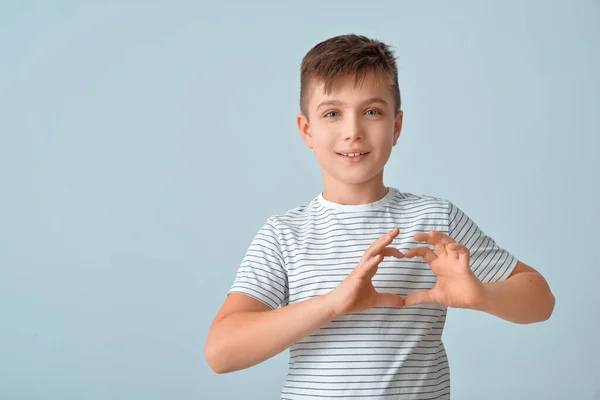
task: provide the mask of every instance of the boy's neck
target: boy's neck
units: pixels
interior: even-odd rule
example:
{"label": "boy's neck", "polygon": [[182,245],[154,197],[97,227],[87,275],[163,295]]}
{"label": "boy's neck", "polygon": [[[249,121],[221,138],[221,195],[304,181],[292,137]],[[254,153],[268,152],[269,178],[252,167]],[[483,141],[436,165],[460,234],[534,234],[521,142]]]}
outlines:
{"label": "boy's neck", "polygon": [[347,184],[336,182],[326,182],[322,195],[324,199],[334,203],[345,205],[357,205],[373,203],[383,199],[389,190],[380,179],[372,179],[374,180],[358,184]]}

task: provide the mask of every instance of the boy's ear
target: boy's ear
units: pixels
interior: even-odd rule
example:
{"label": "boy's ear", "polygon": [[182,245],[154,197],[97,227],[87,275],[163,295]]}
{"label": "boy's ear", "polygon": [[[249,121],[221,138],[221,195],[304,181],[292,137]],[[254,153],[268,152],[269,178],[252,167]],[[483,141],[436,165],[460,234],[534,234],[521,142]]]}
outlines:
{"label": "boy's ear", "polygon": [[396,145],[399,138],[402,127],[403,116],[403,112],[404,111],[400,110],[397,115],[395,120],[394,127],[394,135],[393,146],[395,146]]}
{"label": "boy's ear", "polygon": [[310,125],[308,119],[304,114],[300,113],[299,113],[297,117],[297,125],[302,137],[306,144],[310,149],[313,149],[312,137],[310,131]]}

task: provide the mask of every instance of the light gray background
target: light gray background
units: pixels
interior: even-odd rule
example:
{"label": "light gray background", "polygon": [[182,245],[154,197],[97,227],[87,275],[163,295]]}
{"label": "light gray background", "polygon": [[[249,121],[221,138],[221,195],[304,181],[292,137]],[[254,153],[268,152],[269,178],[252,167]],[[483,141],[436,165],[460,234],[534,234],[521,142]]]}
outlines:
{"label": "light gray background", "polygon": [[164,1],[3,1],[0,12],[0,400],[75,399],[277,399],[286,374],[287,352],[248,370],[216,376],[206,364],[203,351],[208,328],[223,300],[250,240],[266,218],[311,200],[322,188],[319,167],[295,127],[301,57],[317,42],[341,33],[359,33],[382,39],[396,48],[405,117],[404,131],[386,170],[386,183],[405,191],[452,199],[501,245],[546,275],[557,298],[555,313],[547,323],[521,327],[478,312],[451,310],[444,336],[450,359],[453,399],[600,399],[598,202],[600,83],[600,3],[596,1],[510,1],[230,2]]}

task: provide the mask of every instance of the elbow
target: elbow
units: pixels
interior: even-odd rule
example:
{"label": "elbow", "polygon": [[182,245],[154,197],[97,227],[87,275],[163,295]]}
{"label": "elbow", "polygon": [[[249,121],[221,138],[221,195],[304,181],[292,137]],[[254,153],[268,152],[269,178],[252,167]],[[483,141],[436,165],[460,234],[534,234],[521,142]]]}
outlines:
{"label": "elbow", "polygon": [[555,306],[555,301],[556,303],[555,297],[550,288],[546,283],[546,292],[545,301],[543,301],[540,314],[540,318],[538,322],[543,322],[549,320],[553,313]]}
{"label": "elbow", "polygon": [[546,321],[550,319],[554,311],[556,299],[549,286],[543,277],[542,279],[544,291],[543,289],[542,293],[543,293],[537,307],[537,318],[533,322],[542,322]]}
{"label": "elbow", "polygon": [[549,290],[547,303],[546,312],[545,312],[543,321],[549,320],[552,315],[555,307],[555,297],[553,293]]}
{"label": "elbow", "polygon": [[523,324],[536,323],[544,322],[550,319],[553,313],[555,305],[555,297],[550,290],[548,294],[547,298],[543,304],[539,309],[537,316],[534,320],[528,321],[522,321]]}
{"label": "elbow", "polygon": [[214,343],[208,339],[205,348],[205,357],[208,364],[212,371],[217,374],[223,374],[228,373],[233,371],[227,366],[226,359],[224,352],[220,350],[219,346]]}

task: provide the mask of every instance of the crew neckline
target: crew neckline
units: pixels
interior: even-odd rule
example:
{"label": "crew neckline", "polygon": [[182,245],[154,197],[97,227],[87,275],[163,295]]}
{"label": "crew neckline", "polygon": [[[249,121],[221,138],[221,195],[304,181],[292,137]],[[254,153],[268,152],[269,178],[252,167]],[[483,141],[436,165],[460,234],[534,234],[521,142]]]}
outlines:
{"label": "crew neckline", "polygon": [[324,207],[330,209],[334,209],[340,211],[348,212],[352,212],[369,211],[379,209],[383,207],[389,203],[392,198],[396,195],[397,189],[387,186],[388,191],[384,197],[374,202],[363,204],[348,205],[344,204],[336,203],[328,200],[323,197],[323,192],[319,193],[317,197],[318,202]]}

